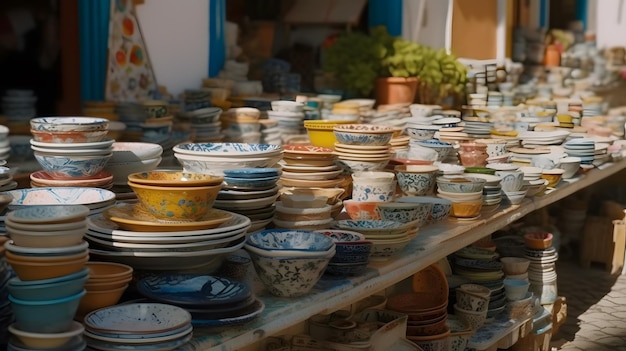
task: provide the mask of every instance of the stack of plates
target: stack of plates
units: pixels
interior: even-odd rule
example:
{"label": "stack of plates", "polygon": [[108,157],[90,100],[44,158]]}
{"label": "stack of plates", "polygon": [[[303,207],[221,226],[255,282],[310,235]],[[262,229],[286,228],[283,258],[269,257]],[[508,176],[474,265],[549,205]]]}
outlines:
{"label": "stack of plates", "polygon": [[[5,126],[1,125],[0,126],[0,162],[2,162],[6,163],[6,160],[10,157],[12,148],[11,147],[11,142],[9,138],[9,128]],[[26,152],[30,153],[30,151]],[[26,137],[28,136],[23,136]]]}
{"label": "stack of plates", "polygon": [[366,240],[373,243],[369,261],[383,261],[392,257],[398,252],[402,250],[418,232],[418,228],[416,226],[416,222],[403,223],[395,221],[385,220],[338,220],[333,223],[333,227],[342,230],[357,232],[363,234]]}
{"label": "stack of plates", "polygon": [[224,184],[215,201],[213,207],[237,213],[248,217],[252,222],[248,232],[253,232],[265,228],[272,220],[275,209],[274,203],[279,196],[277,183],[280,178],[281,169],[275,168],[246,168],[240,169],[224,170]]}
{"label": "stack of plates", "polygon": [[582,106],[582,116],[585,117],[591,117],[603,115],[603,105],[600,98],[594,99],[590,98],[584,100]]}
{"label": "stack of plates", "polygon": [[215,209],[209,213],[216,219],[196,222],[156,222],[142,219],[132,204],[124,203],[111,209],[105,218],[103,214],[87,217],[88,229],[85,237],[91,244],[90,255],[99,259],[126,264],[136,269],[149,270],[184,270],[204,267],[208,270],[218,268],[223,258],[228,254],[235,251],[243,246],[245,234],[250,225],[250,220],[245,216]]}
{"label": "stack of plates", "polygon": [[140,294],[152,300],[180,307],[191,313],[193,326],[207,326],[212,327],[233,325],[246,323],[259,315],[264,309],[264,303],[255,297],[249,287],[243,283],[228,278],[206,275],[174,274],[170,275],[158,275],[140,280],[137,284],[137,289]]}
{"label": "stack of plates", "polygon": [[566,130],[557,130],[555,131],[547,131],[543,132],[529,131],[522,132],[518,134],[518,138],[522,141],[522,145],[559,145],[563,143],[568,136],[569,136],[570,132]]}
{"label": "stack of plates", "polygon": [[487,106],[488,100],[488,94],[480,93],[475,93],[471,94],[468,94],[468,104],[472,106],[473,107],[483,107]]}
{"label": "stack of plates", "polygon": [[281,134],[282,135],[289,136],[306,134],[306,130],[304,126],[305,113],[301,111],[300,112],[282,111],[267,111],[268,119],[270,120],[277,121],[277,127]]}
{"label": "stack of plates", "polygon": [[259,121],[261,125],[260,129],[261,135],[261,142],[267,144],[282,145],[282,135],[281,130],[278,126],[278,122],[273,120],[264,119]]}
{"label": "stack of plates", "polygon": [[177,115],[177,118],[184,121],[189,121],[190,128],[195,134],[194,140],[197,142],[218,142],[222,140],[223,136],[221,133],[221,124],[220,117],[222,113],[222,109],[215,107],[208,107],[206,108],[198,109],[193,111],[181,112]]}
{"label": "stack of plates", "polygon": [[609,143],[601,143],[597,142],[595,143],[594,154],[594,158],[593,165],[597,167],[609,161],[610,161],[611,156],[608,152]]}
{"label": "stack of plates", "polygon": [[391,151],[395,158],[407,158],[409,149],[410,137],[408,136],[400,136],[396,137],[392,137],[390,141],[391,147]]}
{"label": "stack of plates", "polygon": [[470,121],[465,121],[464,132],[468,134],[471,138],[489,138],[494,125],[492,122]]}
{"label": "stack of plates", "polygon": [[[282,165],[283,171],[281,177],[281,184],[289,186],[293,186],[294,181],[310,181],[309,186],[314,187],[318,186],[316,182],[324,183],[329,180],[337,180],[342,175],[343,171],[340,167],[334,164],[329,166],[305,166],[291,165],[284,163]],[[333,149],[309,145],[296,145],[284,145],[285,155],[283,156],[295,158],[299,157],[308,159],[321,158],[325,158],[334,159]]]}
{"label": "stack of plates", "polygon": [[492,108],[497,108],[502,106],[504,101],[504,97],[502,93],[494,91],[489,91],[487,97],[487,107]]}
{"label": "stack of plates", "polygon": [[337,155],[340,163],[353,172],[368,170],[380,170],[385,167],[393,155],[391,144],[377,146],[361,145],[351,145],[339,143],[335,143],[335,150],[334,154]]}
{"label": "stack of plates", "polygon": [[577,139],[573,139],[563,144],[564,149],[568,156],[575,157],[579,157],[581,160],[581,164],[591,164],[594,162],[595,150],[596,149],[594,140],[585,138],[579,138]]}
{"label": "stack of plates", "polygon": [[84,319],[85,326],[84,337],[90,349],[105,350],[173,350],[187,343],[192,337],[193,328],[190,314],[179,307],[156,303],[131,303],[103,308],[90,313]]}
{"label": "stack of plates", "polygon": [[2,99],[2,109],[3,115],[7,116],[10,122],[27,122],[32,118],[36,116],[36,108],[37,96],[34,95],[34,91],[30,90],[8,89]]}
{"label": "stack of plates", "polygon": [[554,284],[554,289],[556,289],[557,274],[555,268],[555,264],[558,259],[558,254],[555,248],[551,246],[544,250],[536,250],[528,248],[525,249],[525,257],[531,261],[528,270],[528,276],[530,284],[530,289],[534,294],[534,295],[539,297],[542,304],[546,304],[553,303],[556,296],[556,291],[550,291],[550,286]]}

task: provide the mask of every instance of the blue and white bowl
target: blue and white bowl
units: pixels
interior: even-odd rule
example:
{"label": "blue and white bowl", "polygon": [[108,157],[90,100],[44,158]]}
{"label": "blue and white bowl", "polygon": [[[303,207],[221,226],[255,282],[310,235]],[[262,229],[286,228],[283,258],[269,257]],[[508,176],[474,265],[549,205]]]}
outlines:
{"label": "blue and white bowl", "polygon": [[278,251],[285,250],[292,251],[315,252],[326,252],[335,246],[333,240],[323,234],[311,231],[297,230],[264,230],[249,235],[246,240],[246,245],[255,247],[265,251]]}
{"label": "blue and white bowl", "polygon": [[443,161],[447,156],[453,148],[452,144],[434,139],[428,140],[420,140],[412,141],[410,142],[420,146],[425,147],[432,149],[437,152],[438,156],[438,161]]}
{"label": "blue and white bowl", "polygon": [[241,178],[224,176],[224,182],[226,183],[226,187],[241,187],[258,188],[262,188],[269,187],[275,185],[280,178],[280,176],[273,176],[258,178]]}
{"label": "blue and white bowl", "polygon": [[435,133],[441,128],[438,126],[430,125],[408,124],[405,129],[406,133],[410,136],[411,139],[416,140],[428,140],[433,139]]}
{"label": "blue and white bowl", "polygon": [[403,192],[408,195],[414,196],[419,195],[429,195],[433,193],[437,173],[439,169],[437,166],[419,165],[399,165],[394,168],[398,180],[398,184]]}
{"label": "blue and white bowl", "polygon": [[43,132],[72,132],[76,131],[85,132],[106,131],[108,128],[109,120],[104,118],[80,117],[42,117],[30,119],[31,130]]}
{"label": "blue and white bowl", "polygon": [[350,145],[357,145],[378,146],[387,145],[391,139],[395,131],[394,128],[385,126],[361,124],[345,124],[341,125],[338,125],[333,128],[334,135],[339,143]]}
{"label": "blue and white bowl", "polygon": [[281,172],[280,168],[244,168],[240,169],[232,169],[224,170],[224,175],[228,177],[235,178],[243,178],[252,179],[268,177],[279,176]]}
{"label": "blue and white bowl", "polygon": [[403,223],[415,222],[419,228],[427,222],[432,210],[433,204],[428,202],[420,203],[408,203],[391,202],[387,203],[381,203],[377,205],[377,212],[379,213],[382,220],[390,220]]}
{"label": "blue and white bowl", "polygon": [[436,181],[437,181],[438,190],[439,189],[445,192],[452,193],[473,193],[483,191],[486,179],[470,177],[456,176],[458,177],[438,177]]}
{"label": "blue and white bowl", "polygon": [[105,155],[85,156],[53,155],[37,152],[35,152],[35,158],[44,170],[51,176],[57,179],[71,179],[88,178],[96,175],[101,172],[112,155],[111,153]]}
{"label": "blue and white bowl", "polygon": [[450,200],[436,197],[416,196],[405,196],[398,199],[397,201],[403,203],[414,203],[419,204],[428,203],[432,204],[432,210],[428,219],[428,223],[437,222],[446,219],[450,215],[452,207],[452,201]]}
{"label": "blue and white bowl", "polygon": [[386,220],[338,220],[334,222],[333,227],[338,229],[354,231],[364,234],[367,239],[367,235],[389,235],[391,236],[405,233],[409,228],[407,224],[399,222]]}
{"label": "blue and white bowl", "polygon": [[184,171],[197,173],[217,175],[224,175],[223,171],[228,169],[245,168],[274,168],[282,158],[281,153],[264,156],[246,158],[240,157],[222,157],[204,156],[176,153],[174,155],[182,166]]}

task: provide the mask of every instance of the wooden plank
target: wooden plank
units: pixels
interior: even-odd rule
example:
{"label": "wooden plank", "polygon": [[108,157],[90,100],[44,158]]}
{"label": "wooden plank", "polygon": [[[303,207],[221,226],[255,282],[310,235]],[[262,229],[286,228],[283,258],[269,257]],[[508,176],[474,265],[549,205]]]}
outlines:
{"label": "wooden plank", "polygon": [[357,25],[366,3],[366,0],[296,0],[283,19],[285,23],[292,24],[346,24]]}
{"label": "wooden plank", "polygon": [[452,51],[457,57],[461,57],[473,59],[491,59],[496,58],[496,44],[497,12],[498,0],[453,0],[452,33]]}

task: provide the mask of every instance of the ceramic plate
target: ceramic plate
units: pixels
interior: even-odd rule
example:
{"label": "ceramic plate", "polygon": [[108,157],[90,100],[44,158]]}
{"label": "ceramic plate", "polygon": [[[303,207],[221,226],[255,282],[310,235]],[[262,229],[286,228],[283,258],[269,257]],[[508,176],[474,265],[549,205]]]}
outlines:
{"label": "ceramic plate", "polygon": [[145,345],[139,344],[129,345],[118,343],[113,343],[94,339],[87,337],[85,337],[87,344],[90,348],[105,351],[171,351],[187,343],[192,337],[192,333],[190,333],[185,336],[178,339],[173,340],[160,343],[146,344]]}
{"label": "ceramic plate", "polygon": [[333,149],[322,147],[310,145],[300,145],[295,144],[291,145],[285,145],[283,146],[285,153],[298,154],[307,155],[312,154],[316,156],[328,155],[332,155]]}
{"label": "ceramic plate", "polygon": [[166,304],[158,303],[128,303],[130,304],[118,305],[103,308],[89,313],[84,318],[85,326],[87,330],[93,330],[98,332],[132,334],[143,333],[147,334],[160,333],[181,328],[189,324],[191,320],[191,316],[187,311],[182,308]]}
{"label": "ceramic plate", "polygon": [[480,248],[474,247],[466,247],[457,251],[456,254],[457,256],[470,259],[478,259],[493,260],[498,256],[495,252],[488,250]]}
{"label": "ceramic plate", "polygon": [[375,153],[359,154],[351,153],[350,151],[346,152],[335,151],[334,154],[338,156],[340,158],[356,158],[364,160],[378,160],[382,158],[390,158],[391,154],[392,153],[388,151],[384,153]]}
{"label": "ceramic plate", "polygon": [[204,228],[197,230],[162,231],[157,228],[153,228],[159,231],[152,231],[140,232],[123,230],[115,223],[100,215],[91,216],[87,218],[88,228],[93,231],[106,234],[140,238],[153,237],[157,238],[162,237],[183,237],[201,235],[211,236],[211,238],[218,238],[232,235],[233,232],[247,228],[250,224],[250,219],[242,215],[231,212],[232,218],[215,228],[208,229]]}
{"label": "ceramic plate", "polygon": [[30,178],[33,181],[42,184],[46,186],[66,186],[69,184],[76,186],[96,187],[110,183],[113,179],[113,175],[109,172],[103,171],[94,176],[89,179],[69,180],[59,180],[54,178],[44,171],[42,170],[31,173]]}
{"label": "ceramic plate", "polygon": [[116,140],[110,139],[104,140],[104,141],[88,143],[48,143],[36,141],[31,138],[30,143],[31,145],[42,148],[51,149],[78,149],[82,150],[87,149],[105,149],[111,147]]}
{"label": "ceramic plate", "polygon": [[128,204],[124,203],[115,206],[103,211],[104,217],[115,223],[123,229],[134,231],[152,231],[156,229],[163,231],[176,231],[209,229],[218,227],[221,224],[226,222],[232,218],[232,213],[216,209],[212,209],[201,219],[194,221],[180,221],[164,220],[156,218],[139,204]]}
{"label": "ceramic plate", "polygon": [[518,147],[513,147],[508,150],[512,153],[528,155],[544,154],[548,154],[552,151],[551,150],[547,148],[534,148],[534,149]]}
{"label": "ceramic plate", "polygon": [[287,187],[306,187],[333,188],[338,186],[342,184],[346,180],[345,177],[338,177],[340,178],[325,180],[303,180],[295,179],[281,178],[279,181],[280,184]]}
{"label": "ceramic plate", "polygon": [[[124,235],[108,233],[104,233],[89,229],[86,234],[101,240],[105,240],[111,242],[150,244],[173,244],[192,243],[197,242],[218,240],[224,238],[230,238],[235,237],[247,230],[245,228],[235,230],[222,233],[213,234],[187,235],[173,235],[161,236],[157,235],[153,236],[144,234],[151,234],[144,232],[132,232],[139,235]],[[164,234],[174,234],[174,232],[164,232]],[[117,227],[112,221],[111,223]]]}
{"label": "ceramic plate", "polygon": [[284,171],[282,175],[283,178],[295,179],[304,180],[326,180],[333,179],[340,175],[344,171],[341,169],[338,170],[322,172],[290,172]]}
{"label": "ceramic plate", "polygon": [[244,178],[249,179],[259,178],[274,177],[280,175],[281,170],[278,168],[241,168],[239,169],[232,169],[223,171],[224,175],[228,177],[239,178]]}
{"label": "ceramic plate", "polygon": [[364,234],[381,235],[392,234],[390,235],[405,233],[412,223],[403,223],[394,221],[380,220],[339,220],[334,222],[333,227],[341,229],[359,232]]}
{"label": "ceramic plate", "polygon": [[387,144],[387,145],[374,146],[362,145],[352,145],[339,143],[335,143],[335,147],[337,147],[351,151],[352,150],[363,150],[380,151],[389,150],[391,146],[391,145]]}
{"label": "ceramic plate", "polygon": [[157,336],[151,335],[147,336],[143,334],[138,334],[133,337],[120,337],[119,334],[106,335],[94,333],[89,330],[84,330],[84,336],[94,340],[98,340],[104,342],[117,343],[125,345],[130,344],[139,346],[142,344],[152,344],[169,342],[175,340],[177,340],[186,336],[192,332],[193,326],[190,324],[183,328],[177,329],[175,333],[168,334],[166,333],[161,333]]}
{"label": "ceramic plate", "polygon": [[81,205],[67,206],[50,205],[48,206],[35,206],[22,208],[8,213],[6,217],[7,220],[17,223],[25,223],[29,224],[40,223],[57,223],[75,221],[78,219],[85,218],[89,213],[89,208]]}
{"label": "ceramic plate", "polygon": [[151,299],[179,306],[186,305],[202,306],[204,308],[210,308],[210,306],[220,307],[220,305],[240,303],[252,295],[250,288],[246,284],[226,278],[207,275],[173,274],[169,275],[160,275],[141,279],[137,284],[138,292]]}
{"label": "ceramic plate", "polygon": [[281,167],[282,167],[284,171],[295,172],[301,172],[299,173],[308,172],[318,172],[333,171],[339,169],[339,167],[335,165],[327,166],[300,166],[288,165],[284,163],[281,163]]}
{"label": "ceramic plate", "polygon": [[274,203],[279,196],[279,194],[275,194],[267,197],[253,199],[243,200],[216,200],[214,203],[214,207],[229,210],[249,209],[264,208],[269,206]]}
{"label": "ceramic plate", "polygon": [[262,313],[265,307],[264,303],[260,300],[257,299],[253,306],[253,311],[250,313],[242,316],[222,319],[207,320],[193,319],[192,324],[197,327],[219,327],[223,326],[236,325],[246,323],[252,320],[258,316]]}
{"label": "ceramic plate", "polygon": [[87,232],[84,237],[93,244],[92,247],[100,246],[109,249],[123,251],[129,251],[133,250],[150,252],[167,251],[196,251],[223,247],[236,240],[244,236],[246,232],[240,232],[230,236],[218,239],[213,239],[201,241],[170,243],[132,243],[113,240],[104,234]]}
{"label": "ceramic plate", "polygon": [[45,188],[30,188],[7,191],[6,194],[12,196],[13,200],[9,205],[9,209],[14,209],[25,206],[40,205],[84,205],[92,209],[102,207],[102,204],[111,201],[115,201],[115,193],[108,190],[98,188],[78,187],[47,187]]}

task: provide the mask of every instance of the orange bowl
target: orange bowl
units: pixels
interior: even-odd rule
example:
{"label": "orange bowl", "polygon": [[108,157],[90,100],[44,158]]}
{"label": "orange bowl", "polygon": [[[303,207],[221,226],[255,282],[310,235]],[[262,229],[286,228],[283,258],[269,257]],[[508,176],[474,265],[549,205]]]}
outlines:
{"label": "orange bowl", "polygon": [[377,210],[378,202],[364,202],[353,200],[344,200],[343,203],[345,209],[349,217],[353,220],[380,220],[380,216]]}
{"label": "orange bowl", "polygon": [[73,261],[57,262],[48,262],[38,263],[22,261],[18,261],[6,258],[6,262],[10,264],[18,276],[22,280],[39,280],[59,277],[77,272],[84,268],[85,264],[88,260],[89,256],[84,256],[84,257]]}
{"label": "orange bowl", "polygon": [[118,288],[107,290],[91,291],[87,290],[86,294],[81,298],[76,315],[79,317],[83,317],[90,312],[102,308],[114,305],[118,303],[129,284],[124,284],[123,286]]}
{"label": "orange bowl", "polygon": [[133,272],[133,268],[130,266],[118,263],[108,262],[102,262],[90,261],[85,265],[90,271],[88,283],[99,283],[117,281],[125,279],[132,276]]}
{"label": "orange bowl", "polygon": [[451,216],[461,218],[470,218],[475,217],[479,215],[482,208],[482,199],[479,200],[463,202],[452,202]]}
{"label": "orange bowl", "polygon": [[553,238],[553,234],[546,232],[533,232],[529,233],[526,233],[524,236],[525,243],[528,248],[538,250],[543,250],[549,248],[552,244]]}

